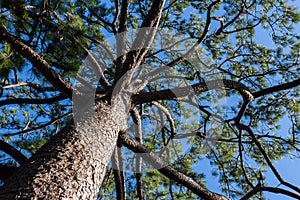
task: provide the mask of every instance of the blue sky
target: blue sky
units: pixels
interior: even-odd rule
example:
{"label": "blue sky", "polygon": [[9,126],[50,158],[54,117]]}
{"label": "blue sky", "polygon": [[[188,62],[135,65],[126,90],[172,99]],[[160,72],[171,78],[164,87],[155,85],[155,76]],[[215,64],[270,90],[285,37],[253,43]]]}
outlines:
{"label": "blue sky", "polygon": [[[274,163],[282,177],[293,184],[300,186],[300,176],[299,172],[300,166],[300,159],[296,158],[293,159],[289,157],[284,158]],[[209,174],[211,174],[211,167],[208,160],[204,159],[201,163],[201,165],[197,166],[199,172],[207,174],[206,183],[207,181],[207,187],[213,191],[221,193],[218,182],[218,177],[210,177]],[[262,29],[258,29],[257,36],[255,39],[257,42],[267,46],[271,46],[273,45],[269,37],[269,33]],[[279,183],[276,178],[270,170],[267,173],[267,181],[271,186],[275,186]],[[282,127],[280,131],[282,135],[287,134],[287,131],[290,127],[287,119],[285,117],[280,123]],[[292,199],[285,196],[268,193],[266,193],[268,198],[272,200]],[[296,5],[300,3],[298,0],[292,4]],[[300,30],[300,24],[297,25],[297,30]]]}
{"label": "blue sky", "polygon": [[[286,156],[279,161],[274,161],[274,165],[277,169],[283,179],[297,186],[300,186],[300,175],[299,171],[300,167],[300,161],[299,157]],[[211,176],[211,166],[209,160],[205,159],[200,162],[195,169],[201,173],[206,174],[206,178],[207,188],[211,189],[212,191],[222,193],[221,189],[218,182],[218,177]],[[271,48],[274,47],[274,43],[272,41],[271,37],[270,30],[265,30],[260,27],[256,28],[256,36],[254,39],[257,43]],[[291,124],[287,117],[282,118],[279,123],[281,125],[281,129],[276,132],[280,135],[285,136],[288,134],[288,130],[291,126]],[[268,167],[266,174],[266,183],[270,186],[275,187],[279,185],[279,182],[274,175]],[[263,192],[265,193],[267,199],[274,200],[283,200],[295,199],[284,195],[271,193],[267,192]],[[296,6],[300,13],[300,9],[299,5],[300,1],[298,0],[292,2],[290,1],[291,4]],[[300,24],[295,25],[295,30],[300,30]],[[289,189],[284,187],[283,187],[285,189]]]}

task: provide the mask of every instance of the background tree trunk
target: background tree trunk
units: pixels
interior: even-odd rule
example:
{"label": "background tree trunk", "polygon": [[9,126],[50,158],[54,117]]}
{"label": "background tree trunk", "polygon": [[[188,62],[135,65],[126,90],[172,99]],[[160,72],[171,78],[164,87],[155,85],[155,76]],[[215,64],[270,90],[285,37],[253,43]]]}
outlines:
{"label": "background tree trunk", "polygon": [[87,118],[80,126],[80,132],[75,127],[74,122],[69,122],[67,126],[54,136],[54,137],[32,156],[30,160],[8,179],[0,192],[0,199],[6,200],[15,199],[95,199],[105,175],[106,167],[116,144],[118,128],[111,116],[110,105],[103,103],[98,106],[95,119]]}

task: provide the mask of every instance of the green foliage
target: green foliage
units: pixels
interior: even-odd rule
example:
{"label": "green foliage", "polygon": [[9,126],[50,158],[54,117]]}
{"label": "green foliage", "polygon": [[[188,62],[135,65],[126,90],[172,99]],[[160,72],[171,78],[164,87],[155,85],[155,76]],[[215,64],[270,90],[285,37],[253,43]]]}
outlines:
{"label": "green foliage", "polygon": [[17,146],[18,146],[22,149],[27,150],[32,153],[36,152],[37,150],[47,142],[47,138],[35,138],[34,140],[30,140],[18,141],[15,142]]}
{"label": "green foliage", "polygon": [[[300,22],[300,14],[290,3],[280,0],[263,0],[252,5],[250,1],[228,0],[213,8],[211,25],[205,38],[197,48],[197,53],[151,80],[145,89],[147,91],[156,91],[195,84],[205,81],[223,78],[242,83],[253,92],[299,79],[300,34],[294,25]],[[162,157],[174,158],[170,166],[188,175],[205,188],[210,176],[217,177],[219,185],[223,193],[235,199],[240,198],[251,189],[248,182],[255,185],[259,182],[258,173],[265,173],[268,169],[268,165],[260,150],[247,131],[240,131],[235,125],[233,119],[241,109],[242,97],[234,90],[226,90],[227,93],[207,91],[195,95],[193,102],[202,106],[200,112],[198,106],[190,105],[190,97],[180,100],[167,100],[159,102],[170,114],[174,121],[174,128],[161,108],[151,103],[140,105],[143,134],[143,144],[151,150],[157,152],[162,151],[166,146],[171,147]],[[87,50],[93,49],[116,31],[110,25],[120,26],[120,16],[114,21],[117,10],[115,1],[87,0],[78,1],[60,0],[47,1],[37,0],[0,0],[1,9],[0,16],[0,26],[21,40],[46,60],[60,76],[72,84],[75,77],[87,54]],[[250,126],[271,161],[277,161],[298,151],[300,141],[299,134],[300,90],[299,86],[288,90],[283,90],[257,98],[249,105],[240,122]],[[145,73],[150,72],[178,58],[202,36],[207,20],[207,10],[212,1],[188,1],[167,1],[159,23],[159,29],[166,37],[154,41],[143,61]],[[14,144],[28,154],[36,152],[50,137],[62,128],[71,117],[68,113],[72,111],[72,103],[69,99],[45,104],[27,104],[22,102],[17,105],[5,105],[0,108],[0,122],[1,138]],[[34,66],[12,48],[10,44],[4,42],[0,47],[0,101],[19,98],[44,99],[57,96],[59,93]],[[192,192],[162,175],[157,171],[142,172],[143,191],[146,199],[197,199],[196,195]],[[140,26],[152,4],[151,0],[143,1],[134,0],[129,7],[127,30],[136,29]],[[116,198],[112,171],[108,170],[103,186],[99,193],[99,199],[112,199]],[[136,188],[136,174],[126,173],[127,199],[138,199]],[[107,55],[99,55],[100,59],[106,64],[107,71],[105,75],[110,83],[115,82],[116,62],[105,63]],[[221,132],[219,140],[206,150],[204,137],[217,131]],[[205,161],[209,161],[211,167],[205,175],[200,166]],[[133,155],[125,151],[129,165],[133,165],[136,160]],[[33,84],[2,89],[2,87],[16,84],[25,82]],[[176,142],[174,135],[186,137],[183,143]],[[134,135],[132,118],[129,122],[129,134]],[[225,105],[220,105],[223,97],[228,100]],[[181,33],[184,37],[184,42],[177,40]],[[169,44],[174,44],[173,49],[166,50]],[[156,129],[159,124],[164,124],[160,129]],[[193,132],[193,137],[185,136]],[[190,148],[182,150],[186,144]],[[220,29],[222,20],[224,30]],[[217,114],[222,120],[215,119]],[[127,47],[132,45],[129,40]]]}

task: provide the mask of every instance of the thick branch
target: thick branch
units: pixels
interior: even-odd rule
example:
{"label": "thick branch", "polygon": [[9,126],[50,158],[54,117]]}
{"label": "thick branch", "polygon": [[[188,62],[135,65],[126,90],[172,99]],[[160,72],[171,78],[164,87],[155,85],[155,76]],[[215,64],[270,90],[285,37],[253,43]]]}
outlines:
{"label": "thick branch", "polygon": [[126,31],[127,21],[128,23],[128,18],[129,10],[130,0],[122,0],[121,9],[120,23],[118,31],[120,33]]}
{"label": "thick branch", "polygon": [[224,87],[230,89],[234,89],[236,90],[243,96],[244,100],[250,100],[252,99],[252,95],[248,88],[241,83],[235,81],[224,79],[216,79],[218,80],[207,81],[204,83],[200,83],[194,84],[190,86],[174,88],[173,90],[169,89],[152,92],[143,92],[132,96],[132,100],[134,104],[143,103],[162,100],[169,100],[176,99],[194,94],[199,94],[199,93],[214,89],[222,88]]}
{"label": "thick branch", "polygon": [[0,150],[4,152],[9,155],[14,159],[21,165],[25,163],[28,160],[26,156],[25,156],[19,151],[9,144],[1,140],[0,141]]}
{"label": "thick branch", "polygon": [[286,83],[279,85],[264,89],[261,90],[253,93],[254,98],[256,98],[272,93],[284,90],[290,89],[294,87],[296,87],[300,85],[300,78],[298,79],[297,79],[291,82],[287,83]]}
{"label": "thick branch", "polygon": [[242,196],[241,200],[247,200],[251,198],[253,196],[259,192],[264,191],[272,192],[273,193],[282,194],[292,197],[296,199],[300,199],[300,195],[298,194],[296,194],[292,192],[281,188],[269,187],[256,187],[248,193],[243,197]]}
{"label": "thick branch", "polygon": [[18,168],[19,167],[5,165],[1,164],[0,165],[0,178],[1,180],[5,180],[13,174]]}
{"label": "thick branch", "polygon": [[121,6],[120,23],[118,31],[119,34],[115,35],[117,43],[117,70],[116,72],[117,76],[122,76],[122,70],[125,59],[126,43],[126,33],[125,33],[128,21],[128,17],[129,11],[130,0],[123,0]]}
{"label": "thick branch", "polygon": [[136,67],[140,64],[153,40],[156,33],[159,22],[165,2],[165,0],[154,0],[146,18],[145,19],[142,23],[141,28],[138,33],[132,45],[131,50],[127,55],[123,65],[122,67],[117,74],[116,82],[117,81],[118,81],[121,76],[131,69],[135,68]]}
{"label": "thick branch", "polygon": [[229,198],[223,196],[216,193],[214,193],[206,189],[201,186],[196,182],[194,180],[172,168],[170,166],[166,166],[164,162],[162,161],[146,147],[133,139],[127,134],[122,132],[119,136],[118,140],[125,146],[136,153],[144,153],[143,159],[144,158],[150,164],[154,166],[164,175],[180,184],[181,184],[189,189],[200,197],[207,200],[228,200]]}
{"label": "thick branch", "polygon": [[30,61],[33,65],[37,67],[37,68],[49,82],[65,95],[67,97],[71,99],[73,90],[71,86],[61,77],[57,74],[45,60],[32,49],[20,40],[14,36],[10,34],[3,28],[4,27],[0,28],[0,41],[5,41],[9,43],[15,51],[19,53]]}
{"label": "thick branch", "polygon": [[5,105],[18,104],[49,104],[53,103],[66,99],[66,97],[61,95],[62,96],[57,96],[49,98],[42,99],[38,99],[22,98],[7,99],[0,101],[0,107]]}

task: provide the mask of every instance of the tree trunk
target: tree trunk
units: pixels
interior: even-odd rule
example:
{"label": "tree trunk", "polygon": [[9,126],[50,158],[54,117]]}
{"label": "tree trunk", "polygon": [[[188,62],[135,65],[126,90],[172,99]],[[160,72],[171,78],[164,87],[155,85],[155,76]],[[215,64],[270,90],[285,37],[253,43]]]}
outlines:
{"label": "tree trunk", "polygon": [[15,173],[8,179],[0,192],[0,199],[6,200],[15,199],[48,199],[46,200],[57,199],[96,199],[101,184],[105,175],[106,167],[109,161],[115,147],[119,129],[111,115],[111,107],[106,103],[102,103],[97,106],[96,115],[93,119],[88,117],[84,122],[80,124],[80,131],[75,127],[74,122],[69,122],[67,126],[54,136],[54,137],[32,156],[30,160],[26,163]]}

